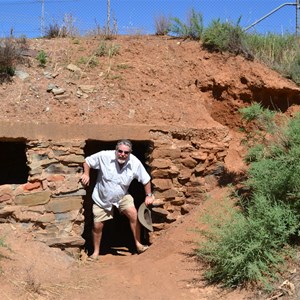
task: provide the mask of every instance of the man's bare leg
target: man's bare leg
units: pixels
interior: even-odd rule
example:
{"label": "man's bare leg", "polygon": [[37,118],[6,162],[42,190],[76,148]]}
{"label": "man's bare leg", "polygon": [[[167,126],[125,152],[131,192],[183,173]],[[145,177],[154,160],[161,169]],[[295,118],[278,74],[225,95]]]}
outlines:
{"label": "man's bare leg", "polygon": [[92,230],[93,239],[94,251],[92,255],[91,254],[91,258],[96,259],[97,259],[100,253],[100,246],[102,235],[103,228],[104,224],[103,222],[94,222],[93,231]]}
{"label": "man's bare leg", "polygon": [[140,251],[145,248],[145,246],[141,244],[140,235],[141,237],[141,226],[138,220],[137,215],[137,211],[135,207],[131,207],[122,211],[122,213],[124,213],[129,220],[130,225],[133,235],[136,247],[139,253],[144,251]]}

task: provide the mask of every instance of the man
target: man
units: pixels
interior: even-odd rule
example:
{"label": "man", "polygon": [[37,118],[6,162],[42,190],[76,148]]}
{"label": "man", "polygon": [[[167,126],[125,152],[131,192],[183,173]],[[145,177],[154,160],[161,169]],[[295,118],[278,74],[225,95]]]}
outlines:
{"label": "man", "polygon": [[106,221],[113,218],[113,206],[117,207],[129,220],[130,226],[134,239],[137,251],[139,254],[144,252],[149,247],[141,244],[140,239],[141,226],[137,217],[137,211],[134,205],[134,200],[132,196],[128,194],[128,189],[133,179],[136,179],[143,184],[146,196],[145,201],[146,206],[153,203],[153,196],[151,192],[151,178],[138,158],[131,154],[132,150],[132,143],[128,140],[122,140],[117,143],[115,150],[107,150],[96,153],[86,158],[83,165],[84,171],[81,180],[84,185],[89,185],[90,181],[90,169],[98,169],[97,181],[92,194],[94,223],[93,230],[93,237],[94,253],[88,258],[91,260],[97,260],[100,252],[100,245],[104,223]]}

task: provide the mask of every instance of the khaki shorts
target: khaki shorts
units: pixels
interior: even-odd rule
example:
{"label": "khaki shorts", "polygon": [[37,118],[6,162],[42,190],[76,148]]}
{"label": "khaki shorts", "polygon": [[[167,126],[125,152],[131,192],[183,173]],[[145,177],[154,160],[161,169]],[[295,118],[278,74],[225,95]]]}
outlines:
{"label": "khaki shorts", "polygon": [[[98,205],[94,203],[92,209],[94,218],[94,222],[103,222],[113,218],[113,212],[114,210],[113,207],[111,211],[109,211],[104,209],[98,206]],[[128,194],[127,194],[120,200],[119,204],[119,208],[120,213],[126,209],[132,207],[134,207],[134,200],[132,196]]]}

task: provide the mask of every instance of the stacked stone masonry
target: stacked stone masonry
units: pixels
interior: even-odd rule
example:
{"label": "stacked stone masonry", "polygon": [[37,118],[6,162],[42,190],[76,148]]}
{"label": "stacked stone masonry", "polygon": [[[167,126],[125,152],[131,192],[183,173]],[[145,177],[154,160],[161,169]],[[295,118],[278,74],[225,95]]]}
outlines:
{"label": "stacked stone masonry", "polygon": [[189,212],[195,205],[199,205],[205,196],[205,193],[215,187],[220,176],[224,171],[224,160],[227,154],[227,150],[229,146],[230,137],[227,130],[221,131],[219,127],[215,132],[211,130],[208,138],[206,130],[198,130],[187,131],[183,133],[154,131],[152,137],[154,143],[153,150],[149,159],[149,164],[151,168],[151,174],[155,197],[155,205],[152,209],[152,217],[154,230],[153,237],[162,230],[168,228],[169,224],[177,220],[183,215]]}
{"label": "stacked stone masonry", "polygon": [[83,151],[84,143],[78,141],[67,142],[31,141],[27,143],[27,162],[29,169],[28,183],[18,185],[4,185],[0,186],[0,219],[2,222],[21,223],[24,227],[33,232],[36,238],[46,243],[50,246],[56,246],[61,248],[82,246],[85,242],[81,236],[82,234],[84,221],[83,212],[83,197],[86,193],[80,182],[80,178],[82,171],[82,164],[84,160],[84,155]]}
{"label": "stacked stone masonry", "polygon": [[[84,228],[84,219],[83,200],[86,192],[80,181],[84,159],[84,152],[85,142],[78,140],[60,142],[37,140],[33,140],[26,143],[27,162],[29,169],[28,182],[23,184],[10,184],[0,185],[0,222],[20,223],[25,228],[29,230],[37,239],[46,243],[47,245],[64,249],[82,247],[85,242],[82,236]],[[179,132],[150,131],[152,146],[147,161],[150,167],[154,193],[156,198],[152,213],[154,231],[151,235],[152,239],[172,223],[191,210],[193,206],[199,204],[204,197],[206,191],[210,190],[216,183],[218,177],[224,170],[224,159],[227,153],[229,138],[227,130],[220,133],[220,127],[214,137],[213,129],[207,138],[205,131]]]}

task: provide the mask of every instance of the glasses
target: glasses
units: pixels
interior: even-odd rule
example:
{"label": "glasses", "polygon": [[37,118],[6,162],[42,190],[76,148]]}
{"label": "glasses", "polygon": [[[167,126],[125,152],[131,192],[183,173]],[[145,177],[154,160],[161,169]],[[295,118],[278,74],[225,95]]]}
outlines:
{"label": "glasses", "polygon": [[123,154],[128,155],[130,152],[129,151],[117,150],[119,154],[125,153]]}

